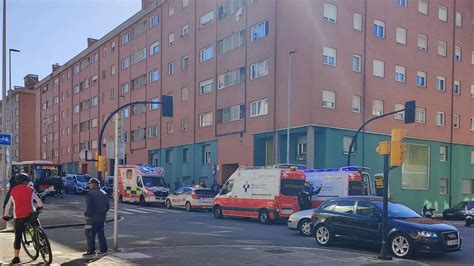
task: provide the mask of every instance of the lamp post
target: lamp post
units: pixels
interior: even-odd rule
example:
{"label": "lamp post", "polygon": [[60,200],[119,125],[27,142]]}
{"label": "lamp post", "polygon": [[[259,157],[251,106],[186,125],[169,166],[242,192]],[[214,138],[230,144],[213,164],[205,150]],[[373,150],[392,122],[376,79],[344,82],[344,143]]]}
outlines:
{"label": "lamp post", "polygon": [[11,79],[11,56],[12,52],[15,52],[19,53],[20,51],[21,50],[13,49],[9,49],[9,90],[13,89],[12,88]]}
{"label": "lamp post", "polygon": [[290,162],[290,137],[291,107],[291,72],[292,68],[291,59],[293,54],[297,53],[297,51],[295,50],[290,50],[288,56],[289,56],[288,75],[288,85],[287,106],[287,129],[286,158],[286,163],[289,164]]}
{"label": "lamp post", "polygon": [[[5,116],[6,108],[6,0],[3,0],[3,15],[2,19],[3,23],[2,30],[2,116]],[[3,151],[3,155],[4,157],[0,163],[3,165],[3,173],[0,174],[3,176],[2,181],[2,195],[1,202],[3,203],[5,198],[6,196],[6,190],[7,180],[6,173],[7,175],[6,162],[5,158],[7,147],[0,147]],[[6,120],[2,119],[2,133],[4,133],[6,128],[5,121]],[[0,229],[6,228],[6,224],[2,219],[0,222]],[[3,204],[1,210],[3,214]]]}

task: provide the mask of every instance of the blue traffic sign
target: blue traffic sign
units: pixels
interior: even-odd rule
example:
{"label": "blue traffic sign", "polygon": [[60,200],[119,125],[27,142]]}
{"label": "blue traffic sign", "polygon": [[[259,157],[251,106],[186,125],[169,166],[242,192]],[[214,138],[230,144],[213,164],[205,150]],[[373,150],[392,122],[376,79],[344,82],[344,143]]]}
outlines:
{"label": "blue traffic sign", "polygon": [[0,145],[4,145],[9,146],[11,145],[11,135],[9,134],[0,134]]}

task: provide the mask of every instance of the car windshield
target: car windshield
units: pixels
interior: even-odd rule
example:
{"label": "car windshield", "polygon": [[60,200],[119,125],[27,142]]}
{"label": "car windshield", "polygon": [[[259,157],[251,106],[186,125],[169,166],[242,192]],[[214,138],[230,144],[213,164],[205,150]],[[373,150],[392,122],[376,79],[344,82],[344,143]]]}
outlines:
{"label": "car windshield", "polygon": [[297,196],[304,186],[305,180],[301,179],[282,179],[281,182],[281,193],[286,196]]}
{"label": "car windshield", "polygon": [[[407,207],[401,204],[392,202],[388,202],[388,217],[392,218],[401,219],[413,218],[417,218],[421,217],[418,213]],[[372,202],[381,210],[383,210],[383,202],[381,201],[375,201],[377,202]]]}
{"label": "car windshield", "polygon": [[464,202],[460,202],[453,207],[456,209],[464,209],[466,205],[466,202],[462,201]]}
{"label": "car windshield", "polygon": [[166,187],[166,183],[163,177],[151,176],[144,176],[143,178],[142,176],[143,182],[145,187],[152,187],[156,186],[161,187]]}
{"label": "car windshield", "polygon": [[87,176],[83,175],[78,175],[77,177],[76,175],[76,180],[79,182],[88,182],[88,180]]}

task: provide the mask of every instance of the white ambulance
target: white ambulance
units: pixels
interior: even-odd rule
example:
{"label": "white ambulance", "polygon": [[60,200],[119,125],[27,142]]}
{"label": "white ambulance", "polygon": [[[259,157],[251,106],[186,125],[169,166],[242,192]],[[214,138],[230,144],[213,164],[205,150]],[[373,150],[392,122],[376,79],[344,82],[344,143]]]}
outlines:
{"label": "white ambulance", "polygon": [[149,166],[145,165],[126,165],[118,167],[118,184],[119,202],[136,202],[145,205],[148,203],[164,203],[169,193],[169,189],[164,178],[164,169],[160,167]]}
{"label": "white ambulance", "polygon": [[348,167],[336,168],[304,170],[306,177],[306,179],[313,187],[315,191],[321,186],[321,190],[317,195],[312,197],[312,206],[317,207],[324,201],[331,198],[346,196],[375,195],[373,180],[370,179],[369,170],[368,168],[355,166],[350,166]]}
{"label": "white ambulance", "polygon": [[262,223],[267,223],[272,220],[277,220],[280,218],[286,218],[294,212],[299,210],[297,199],[298,194],[304,186],[305,180],[304,172],[298,170],[260,167],[241,167],[232,174],[213,201],[213,213],[216,218],[220,218],[228,216],[256,218]]}

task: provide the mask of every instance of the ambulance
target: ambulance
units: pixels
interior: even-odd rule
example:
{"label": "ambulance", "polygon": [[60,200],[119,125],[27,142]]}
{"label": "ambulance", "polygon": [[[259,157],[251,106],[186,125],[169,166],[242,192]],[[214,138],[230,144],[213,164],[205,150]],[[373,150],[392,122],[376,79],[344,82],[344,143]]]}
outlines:
{"label": "ambulance", "polygon": [[298,194],[304,186],[305,180],[304,172],[294,169],[283,169],[274,167],[270,168],[262,167],[241,167],[234,172],[229,178],[213,201],[212,208],[215,218],[221,218],[225,216],[257,218],[261,223],[265,224],[273,220],[277,220],[281,218],[287,218],[293,213],[299,210],[297,199]]}
{"label": "ambulance", "polygon": [[317,208],[323,201],[332,198],[347,196],[375,195],[375,191],[373,181],[370,177],[368,168],[355,166],[351,166],[347,167],[322,169],[308,169],[304,170],[307,182],[309,182],[313,187],[315,191],[321,187],[320,192],[312,198],[312,206]]}
{"label": "ambulance", "polygon": [[118,181],[119,201],[122,202],[140,203],[141,205],[145,205],[148,203],[164,203],[169,193],[169,190],[164,178],[164,169],[160,167],[149,166],[145,165],[125,165],[123,166],[118,166]]}

